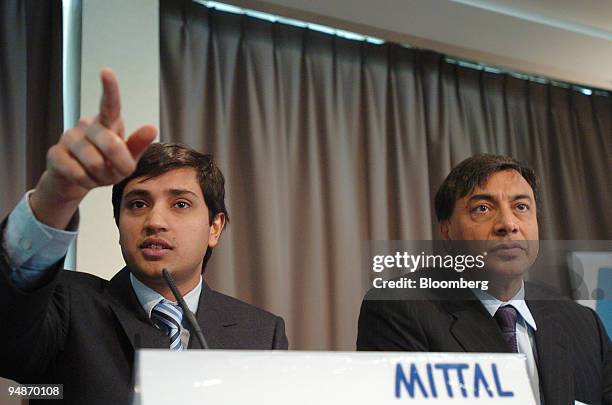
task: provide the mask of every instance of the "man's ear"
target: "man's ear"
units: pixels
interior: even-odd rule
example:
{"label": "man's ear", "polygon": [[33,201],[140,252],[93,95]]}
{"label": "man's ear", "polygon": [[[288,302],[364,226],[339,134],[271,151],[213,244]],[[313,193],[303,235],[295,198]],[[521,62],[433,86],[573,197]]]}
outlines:
{"label": "man's ear", "polygon": [[208,246],[213,249],[217,244],[220,238],[222,232],[224,228],[226,220],[224,213],[218,213],[214,218],[210,226],[208,242]]}
{"label": "man's ear", "polygon": [[439,223],[440,231],[442,238],[447,241],[451,240],[451,231],[450,220],[444,220]]}

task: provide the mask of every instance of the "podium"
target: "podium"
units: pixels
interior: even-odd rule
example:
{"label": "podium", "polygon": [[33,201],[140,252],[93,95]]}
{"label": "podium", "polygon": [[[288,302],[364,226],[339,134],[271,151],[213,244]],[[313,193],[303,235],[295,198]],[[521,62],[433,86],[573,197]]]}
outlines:
{"label": "podium", "polygon": [[137,352],[135,371],[135,386],[134,403],[139,405],[246,404],[393,404],[408,402],[412,404],[509,404],[536,405],[526,371],[525,355],[515,354],[370,352],[248,351],[197,350],[178,352],[163,350],[145,349]]}

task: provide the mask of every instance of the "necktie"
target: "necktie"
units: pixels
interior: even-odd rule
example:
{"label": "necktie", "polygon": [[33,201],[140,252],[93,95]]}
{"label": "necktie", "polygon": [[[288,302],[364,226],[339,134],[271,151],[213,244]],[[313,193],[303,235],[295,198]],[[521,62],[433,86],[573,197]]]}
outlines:
{"label": "necktie", "polygon": [[168,302],[162,301],[153,308],[151,314],[151,318],[154,323],[170,337],[170,350],[175,351],[182,351],[183,349],[180,338],[180,327],[183,315],[183,312],[181,308]]}
{"label": "necktie", "polygon": [[517,339],[516,332],[516,323],[518,314],[516,309],[510,305],[506,305],[508,306],[503,306],[498,309],[495,314],[494,317],[501,329],[502,334],[505,340],[509,347],[514,353],[518,353]]}

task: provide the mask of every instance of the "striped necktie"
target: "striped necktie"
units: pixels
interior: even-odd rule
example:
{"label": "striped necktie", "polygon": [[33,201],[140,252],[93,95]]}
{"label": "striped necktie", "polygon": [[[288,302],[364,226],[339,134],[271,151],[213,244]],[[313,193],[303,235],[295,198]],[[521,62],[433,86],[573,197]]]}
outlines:
{"label": "striped necktie", "polygon": [[170,350],[175,351],[182,351],[183,348],[180,337],[180,327],[183,315],[182,308],[165,301],[160,301],[153,309],[151,313],[151,319],[159,328],[167,334],[170,339]]}

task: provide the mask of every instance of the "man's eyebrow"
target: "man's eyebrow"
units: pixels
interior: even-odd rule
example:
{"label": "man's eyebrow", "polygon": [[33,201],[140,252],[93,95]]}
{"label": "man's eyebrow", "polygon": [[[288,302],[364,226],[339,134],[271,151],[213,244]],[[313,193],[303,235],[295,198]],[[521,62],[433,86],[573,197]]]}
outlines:
{"label": "man's eyebrow", "polygon": [[[151,193],[147,190],[137,188],[132,190],[125,194],[123,198],[124,200],[130,198],[134,197],[149,198],[151,197]],[[173,189],[168,189],[164,191],[164,193],[173,196],[179,196],[187,194],[191,195],[193,197],[198,198],[198,195],[192,191],[188,189],[184,189],[172,188]]]}
{"label": "man's eyebrow", "polygon": [[198,198],[198,195],[194,192],[188,189],[178,189],[172,188],[174,189],[169,189],[165,192],[168,194],[175,196],[179,196],[187,194],[191,195],[193,197]]}
{"label": "man's eyebrow", "polygon": [[514,201],[522,199],[526,199],[532,201],[533,199],[530,195],[526,194],[516,194],[518,195],[514,195],[511,200]]}
{"label": "man's eyebrow", "polygon": [[146,198],[150,197],[150,193],[146,190],[140,189],[134,189],[124,194],[123,198],[124,200],[133,197],[139,197]]}
{"label": "man's eyebrow", "polygon": [[[476,194],[472,196],[468,199],[468,203],[476,200],[484,200],[492,202],[493,202],[497,199],[492,195],[488,194],[484,194],[480,193],[482,194]],[[526,194],[517,194],[511,196],[510,201],[514,201],[522,199],[526,199],[532,201],[533,199],[530,195]]]}

